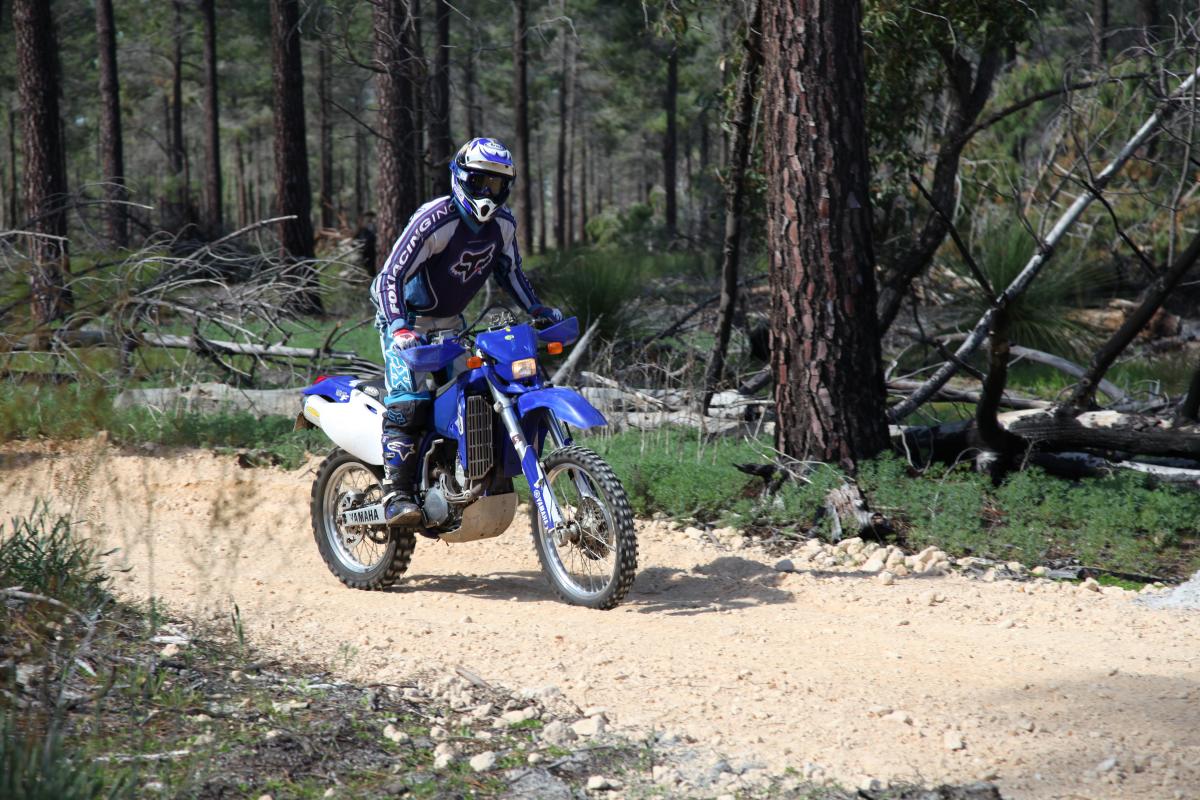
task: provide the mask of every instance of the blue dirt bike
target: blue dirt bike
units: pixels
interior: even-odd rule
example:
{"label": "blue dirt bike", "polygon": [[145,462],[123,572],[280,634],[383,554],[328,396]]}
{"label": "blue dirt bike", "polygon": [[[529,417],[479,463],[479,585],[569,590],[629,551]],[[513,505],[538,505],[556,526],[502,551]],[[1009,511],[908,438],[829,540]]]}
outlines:
{"label": "blue dirt bike", "polygon": [[504,311],[480,328],[430,333],[431,344],[408,349],[401,354],[414,373],[430,373],[439,385],[434,394],[432,429],[420,440],[417,497],[424,519],[416,529],[384,525],[381,445],[383,381],[340,376],[321,378],[304,390],[297,427],[320,427],[337,447],[320,467],[312,488],[311,513],[315,539],[326,565],[348,587],[373,590],[390,586],[407,570],[418,534],[454,544],[499,536],[509,528],[518,507],[513,478],[524,477],[530,490],[533,538],[541,566],[558,596],[567,602],[604,610],[618,605],[633,583],[637,564],[637,545],[632,514],[624,488],[607,463],[591,450],[572,443],[568,426],[583,429],[607,424],[603,415],[575,390],[550,385],[538,364],[539,346],[556,355],[578,338],[578,320],[571,318],[539,330]]}

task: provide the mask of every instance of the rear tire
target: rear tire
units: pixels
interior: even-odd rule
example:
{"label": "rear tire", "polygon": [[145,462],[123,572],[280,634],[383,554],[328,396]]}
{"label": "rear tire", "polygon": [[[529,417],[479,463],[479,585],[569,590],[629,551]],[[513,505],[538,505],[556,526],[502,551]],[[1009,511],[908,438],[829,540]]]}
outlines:
{"label": "rear tire", "polygon": [[[632,585],[637,572],[637,543],[632,511],[622,485],[609,465],[593,450],[573,445],[553,451],[542,460],[542,465],[565,520],[577,524],[575,540],[558,543],[555,534],[545,534],[535,503],[531,503],[531,524],[535,546],[543,571],[558,597],[568,603],[602,610],[611,609],[620,603]],[[573,474],[584,476],[597,498],[581,498],[572,479]]]}
{"label": "rear tire", "polygon": [[[342,526],[337,519],[343,502],[351,501],[354,506],[368,505],[381,499],[382,491],[377,471],[346,451],[337,449],[321,463],[312,488],[310,507],[314,537],[320,553],[330,571],[347,587],[364,590],[381,590],[393,585],[408,568],[415,546],[415,534],[411,529],[350,527]],[[348,495],[362,495],[357,502]]]}

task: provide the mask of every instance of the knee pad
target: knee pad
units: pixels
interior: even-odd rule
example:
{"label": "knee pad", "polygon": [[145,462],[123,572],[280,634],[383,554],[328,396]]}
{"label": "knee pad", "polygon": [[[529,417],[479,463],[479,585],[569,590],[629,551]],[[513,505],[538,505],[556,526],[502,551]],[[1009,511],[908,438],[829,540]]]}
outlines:
{"label": "knee pad", "polygon": [[415,434],[423,431],[427,422],[429,409],[432,404],[430,400],[410,400],[391,404],[387,406],[383,423],[384,433],[404,433]]}

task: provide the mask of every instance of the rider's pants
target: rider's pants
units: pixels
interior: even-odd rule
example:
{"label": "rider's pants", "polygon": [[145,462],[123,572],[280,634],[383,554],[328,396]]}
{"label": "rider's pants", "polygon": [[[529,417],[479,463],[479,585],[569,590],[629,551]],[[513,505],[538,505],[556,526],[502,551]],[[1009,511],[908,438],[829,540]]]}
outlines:
{"label": "rider's pants", "polygon": [[385,365],[384,371],[386,392],[384,400],[386,411],[383,423],[382,442],[386,482],[403,491],[409,491],[413,488],[417,474],[417,452],[420,435],[424,428],[431,404],[430,394],[425,388],[425,374],[413,372],[403,360],[395,346],[382,313],[376,313],[376,327],[381,337],[381,347]]}

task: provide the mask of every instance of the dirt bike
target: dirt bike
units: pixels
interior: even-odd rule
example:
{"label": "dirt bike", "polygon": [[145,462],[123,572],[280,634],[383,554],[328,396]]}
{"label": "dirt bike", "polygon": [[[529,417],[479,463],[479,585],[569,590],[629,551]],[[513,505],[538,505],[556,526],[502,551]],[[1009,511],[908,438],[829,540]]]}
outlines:
{"label": "dirt bike", "polygon": [[599,609],[614,608],[630,589],[637,568],[637,545],[632,514],[623,485],[600,455],[573,442],[568,425],[581,429],[608,424],[602,414],[575,390],[550,385],[537,361],[539,345],[555,355],[578,339],[579,323],[574,317],[543,328],[519,323],[510,312],[502,312],[483,327],[430,333],[430,344],[406,349],[401,355],[413,373],[429,373],[440,386],[434,391],[431,427],[417,446],[418,470],[417,501],[422,509],[422,521],[416,528],[384,525],[382,436],[384,382],[344,376],[322,377],[304,390],[297,427],[318,427],[338,446],[321,465],[312,488],[311,513],[316,544],[328,568],[348,587],[377,591],[393,584],[408,568],[418,534],[454,544],[496,537],[508,530],[519,504],[512,479],[523,476],[528,483],[534,544],[544,573],[558,596],[568,603]]}

